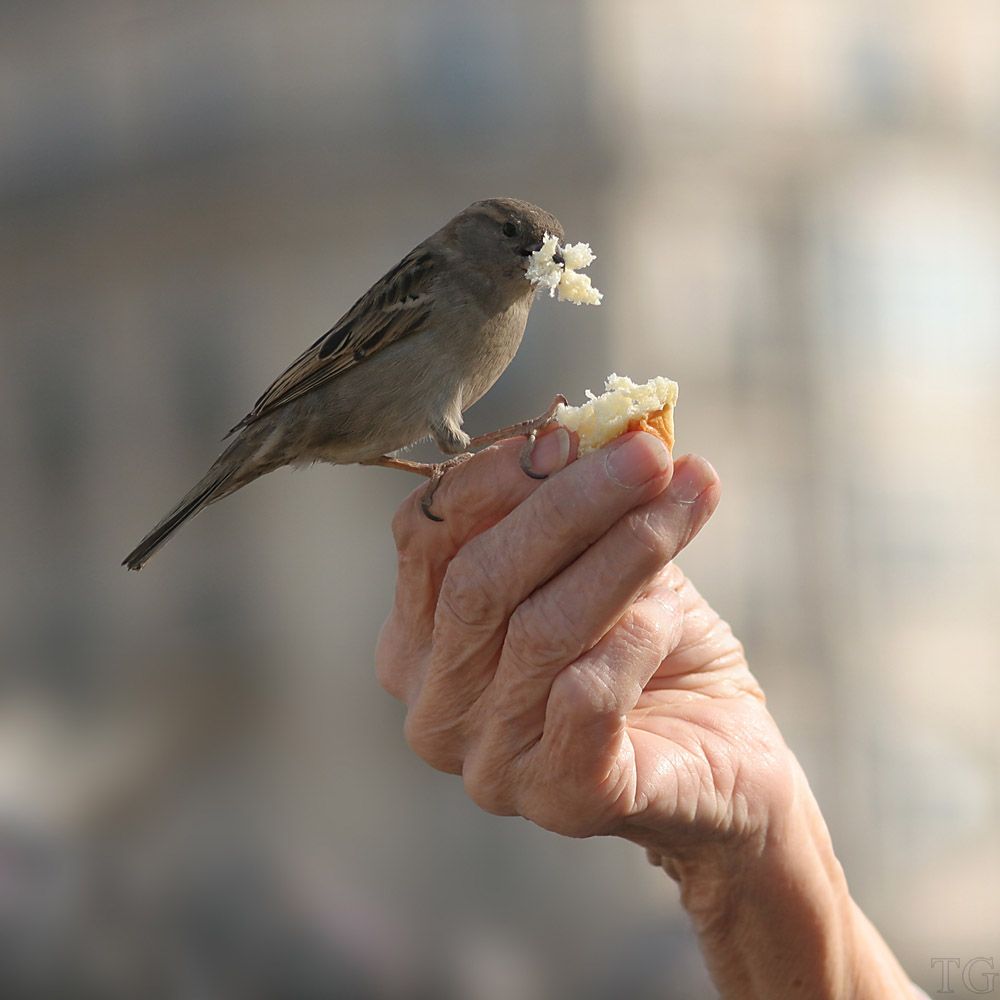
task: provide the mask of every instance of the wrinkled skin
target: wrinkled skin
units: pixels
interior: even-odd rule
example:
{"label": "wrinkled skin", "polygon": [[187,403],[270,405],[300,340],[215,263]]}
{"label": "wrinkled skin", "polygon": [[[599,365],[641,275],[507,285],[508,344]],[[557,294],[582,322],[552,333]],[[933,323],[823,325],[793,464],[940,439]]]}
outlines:
{"label": "wrinkled skin", "polygon": [[817,803],[768,711],[739,642],[672,561],[706,523],[720,499],[720,481],[707,461],[690,455],[674,464],[658,439],[640,432],[573,462],[575,446],[565,430],[545,434],[534,448],[533,467],[551,476],[540,483],[518,468],[519,440],[503,442],[448,472],[433,502],[444,523],[431,523],[419,510],[419,489],[401,506],[393,525],[400,560],[396,599],[377,646],[377,671],[384,688],[407,704],[406,736],[414,750],[436,769],[461,774],[472,801],[491,813],[519,815],[567,836],[617,835],[645,846],[649,859],[677,880],[714,981],[724,998],[874,1000],[914,996],[904,971],[851,898]]}
{"label": "wrinkled skin", "polygon": [[[395,606],[382,632],[376,661],[381,684],[408,704],[406,735],[414,750],[435,768],[463,775],[468,794],[482,809],[501,814],[519,814],[555,832],[573,836],[614,833],[654,847],[669,829],[679,851],[689,839],[751,837],[760,833],[756,804],[787,793],[781,742],[737,639],[671,560],[699,531],[719,503],[720,485],[714,470],[699,457],[680,459],[676,473],[664,448],[650,435],[631,435],[616,445],[636,448],[637,485],[622,485],[608,472],[611,450],[590,454],[542,484],[523,477],[512,457],[516,441],[481,454],[447,476],[434,503],[446,518],[440,527],[419,516],[410,497],[394,520],[400,572]],[[558,446],[544,437],[535,461]]]}

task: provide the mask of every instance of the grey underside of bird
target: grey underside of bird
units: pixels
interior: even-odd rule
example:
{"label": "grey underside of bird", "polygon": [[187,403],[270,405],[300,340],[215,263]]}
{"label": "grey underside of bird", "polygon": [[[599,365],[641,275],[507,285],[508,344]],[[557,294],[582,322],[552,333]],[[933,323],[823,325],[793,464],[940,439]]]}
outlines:
{"label": "grey underside of bird", "polygon": [[[534,294],[527,294],[500,313],[475,317],[478,330],[474,336],[456,336],[452,324],[444,322],[389,345],[315,389],[251,420],[238,434],[203,477],[142,540],[122,563],[131,569],[140,569],[178,528],[198,512],[267,473],[286,465],[305,465],[320,461],[337,464],[370,463],[431,436],[449,455],[464,451],[469,439],[462,430],[462,413],[494,384],[517,352]],[[470,322],[468,304],[459,322]]]}

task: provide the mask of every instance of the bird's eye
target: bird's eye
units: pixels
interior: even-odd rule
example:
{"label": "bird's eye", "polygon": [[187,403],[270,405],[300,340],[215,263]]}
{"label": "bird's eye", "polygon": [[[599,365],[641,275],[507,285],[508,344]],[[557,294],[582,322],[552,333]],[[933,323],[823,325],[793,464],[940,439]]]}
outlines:
{"label": "bird's eye", "polygon": [[507,237],[512,237],[516,236],[518,232],[518,228],[517,224],[511,221],[503,223],[502,230],[503,234]]}

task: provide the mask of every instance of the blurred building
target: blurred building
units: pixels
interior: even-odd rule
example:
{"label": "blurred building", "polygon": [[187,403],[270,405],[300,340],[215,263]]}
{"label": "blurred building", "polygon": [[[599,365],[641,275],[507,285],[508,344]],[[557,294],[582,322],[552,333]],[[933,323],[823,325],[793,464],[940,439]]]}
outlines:
{"label": "blurred building", "polygon": [[[953,952],[990,949],[1000,887],[995,780],[1000,747],[992,709],[1000,680],[1000,626],[990,611],[998,596],[999,534],[994,518],[1000,414],[1000,194],[996,121],[1000,102],[1000,66],[990,55],[1000,34],[1000,12],[985,4],[906,4],[891,11],[865,4],[785,4],[661,5],[640,1],[596,7],[601,121],[622,159],[613,264],[633,281],[627,300],[634,313],[614,329],[616,364],[655,369],[659,329],[668,338],[672,374],[681,381],[682,443],[712,457],[722,472],[727,498],[710,535],[697,549],[699,587],[725,610],[748,647],[783,728],[804,760],[822,801],[855,893],[919,980],[926,955],[940,954],[947,926]],[[642,233],[641,263],[628,252]]]}
{"label": "blurred building", "polygon": [[474,198],[508,193],[543,204],[600,254],[592,274],[607,298],[599,311],[538,303],[516,364],[468,420],[477,432],[539,411],[558,389],[578,397],[611,370],[680,381],[679,448],[704,453],[722,473],[725,503],[682,564],[745,642],[776,716],[816,787],[855,894],[919,982],[935,989],[934,955],[991,955],[1000,911],[997,697],[1000,680],[1000,533],[996,521],[1000,356],[999,9],[983,0],[947,4],[607,2],[398,2],[134,3],[5,5],[0,10],[0,411],[4,509],[0,582],[0,954],[18,954],[0,996],[38,996],[59,963],[101,996],[167,982],[178,996],[286,996],[294,973],[297,995],[596,997],[709,995],[699,955],[669,885],[655,882],[627,844],[564,842],[524,824],[478,814],[456,783],[413,760],[400,737],[402,711],[377,687],[370,662],[395,573],[387,520],[413,482],[386,470],[354,468],[275,473],[196,519],[138,578],[117,567],[121,556],[214,459],[219,438],[275,374],[411,246]]}

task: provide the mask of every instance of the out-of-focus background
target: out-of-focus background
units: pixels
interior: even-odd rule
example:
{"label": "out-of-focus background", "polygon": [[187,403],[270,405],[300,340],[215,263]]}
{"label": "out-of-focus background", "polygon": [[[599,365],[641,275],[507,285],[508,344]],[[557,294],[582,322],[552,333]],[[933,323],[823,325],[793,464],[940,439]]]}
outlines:
{"label": "out-of-focus background", "polygon": [[467,420],[475,433],[540,411],[558,389],[577,399],[611,370],[680,381],[679,448],[707,455],[724,480],[725,502],[682,564],[744,641],[781,727],[812,778],[855,895],[918,982],[939,990],[943,957],[1000,959],[1000,615],[1000,57],[1000,7],[986,0],[873,3],[868,0],[398,2],[6,2],[0,8],[0,434],[2,566],[0,570],[0,997],[160,997],[699,998],[713,995],[673,886],[626,843],[565,841],[518,821],[479,814],[455,779],[430,771],[404,745],[401,708],[376,685],[371,655],[394,586],[390,514],[415,481],[398,473],[358,467],[275,473],[196,519],[138,577],[118,568],[121,557],[215,458],[219,439],[276,373],[408,249],[473,199],[509,194],[541,203],[600,255],[590,272],[607,297],[599,310],[538,301],[515,365]]}

